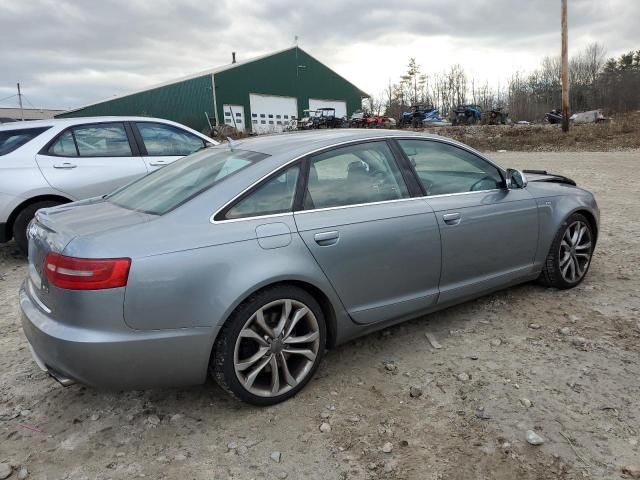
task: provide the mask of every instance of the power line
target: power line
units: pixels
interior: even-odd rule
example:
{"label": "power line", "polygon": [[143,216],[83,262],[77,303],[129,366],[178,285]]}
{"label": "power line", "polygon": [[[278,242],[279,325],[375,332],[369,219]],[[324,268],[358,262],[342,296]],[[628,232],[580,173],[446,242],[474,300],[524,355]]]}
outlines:
{"label": "power line", "polygon": [[17,94],[12,94],[14,95],[11,95],[7,97],[0,99],[0,103],[1,102],[3,101],[11,98],[17,96]]}
{"label": "power line", "polygon": [[22,97],[33,109],[37,109],[38,108],[34,106],[32,102],[30,102],[30,100],[23,94],[22,93]]}

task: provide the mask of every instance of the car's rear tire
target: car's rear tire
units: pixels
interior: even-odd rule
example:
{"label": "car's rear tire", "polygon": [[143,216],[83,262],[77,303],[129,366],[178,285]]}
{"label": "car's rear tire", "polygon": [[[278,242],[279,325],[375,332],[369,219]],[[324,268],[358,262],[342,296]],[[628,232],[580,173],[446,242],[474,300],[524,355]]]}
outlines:
{"label": "car's rear tire", "polygon": [[326,330],[324,315],[318,302],[306,290],[290,285],[277,285],[260,291],[252,295],[235,310],[221,330],[216,341],[210,364],[211,375],[222,388],[241,401],[261,406],[271,405],[284,401],[298,393],[312,377],[317,369],[325,348]]}
{"label": "car's rear tire", "polygon": [[13,226],[13,236],[19,249],[24,255],[28,254],[27,228],[30,222],[34,217],[36,212],[40,209],[59,205],[62,203],[52,200],[44,200],[46,201],[41,201],[28,205],[19,212],[14,221]]}
{"label": "car's rear tire", "polygon": [[543,285],[560,289],[568,289],[579,285],[585,278],[589,268],[595,242],[594,232],[588,219],[582,214],[574,213],[565,220],[558,230],[552,244],[540,276],[538,280]]}

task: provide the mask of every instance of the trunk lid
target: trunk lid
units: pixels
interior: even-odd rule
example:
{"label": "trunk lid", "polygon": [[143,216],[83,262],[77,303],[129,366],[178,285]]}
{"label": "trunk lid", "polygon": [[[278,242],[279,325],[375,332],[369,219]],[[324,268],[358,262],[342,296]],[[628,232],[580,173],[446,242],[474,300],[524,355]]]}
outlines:
{"label": "trunk lid", "polygon": [[122,208],[100,199],[92,199],[84,201],[39,210],[28,228],[27,236],[29,241],[28,253],[29,267],[28,292],[40,307],[49,313],[56,310],[59,303],[64,297],[78,295],[78,293],[50,286],[44,271],[44,262],[47,254],[51,252],[63,254],[66,246],[76,237],[85,236],[149,221],[155,216]]}

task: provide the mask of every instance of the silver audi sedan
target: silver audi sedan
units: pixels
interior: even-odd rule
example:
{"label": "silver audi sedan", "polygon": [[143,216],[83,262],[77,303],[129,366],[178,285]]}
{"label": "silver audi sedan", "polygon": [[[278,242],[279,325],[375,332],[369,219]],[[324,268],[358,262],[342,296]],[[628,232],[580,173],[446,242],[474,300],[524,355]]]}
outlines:
{"label": "silver audi sedan", "polygon": [[20,292],[23,327],[37,363],[63,384],[78,382],[98,388],[125,389],[205,383],[208,372],[227,391],[243,401],[259,405],[275,404],[296,394],[312,377],[325,350],[366,333],[516,284],[534,280],[563,290],[578,285],[586,276],[598,235],[599,212],[594,196],[567,178],[542,171],[504,169],[467,146],[441,137],[392,131],[340,130],[261,137],[212,147],[186,157],[103,197],[41,210],[29,227],[29,274]]}

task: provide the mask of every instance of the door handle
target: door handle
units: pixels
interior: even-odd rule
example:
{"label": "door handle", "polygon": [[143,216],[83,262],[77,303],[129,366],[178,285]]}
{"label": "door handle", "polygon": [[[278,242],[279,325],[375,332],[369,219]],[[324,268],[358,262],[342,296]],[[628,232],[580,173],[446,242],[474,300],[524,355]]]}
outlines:
{"label": "door handle", "polygon": [[152,166],[163,166],[169,164],[167,163],[169,162],[160,160],[158,161],[153,161],[149,163]]}
{"label": "door handle", "polygon": [[337,243],[339,239],[339,231],[330,231],[326,232],[318,233],[314,235],[314,239],[318,245],[323,246],[328,246],[333,245]]}
{"label": "door handle", "polygon": [[450,213],[448,214],[444,214],[442,218],[443,218],[444,222],[449,225],[456,225],[460,223],[461,218],[461,214],[459,213]]}
{"label": "door handle", "polygon": [[61,164],[54,164],[53,167],[57,169],[72,169],[77,167],[77,165],[69,162],[64,162]]}

